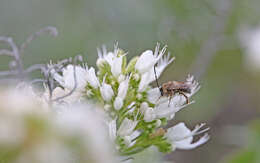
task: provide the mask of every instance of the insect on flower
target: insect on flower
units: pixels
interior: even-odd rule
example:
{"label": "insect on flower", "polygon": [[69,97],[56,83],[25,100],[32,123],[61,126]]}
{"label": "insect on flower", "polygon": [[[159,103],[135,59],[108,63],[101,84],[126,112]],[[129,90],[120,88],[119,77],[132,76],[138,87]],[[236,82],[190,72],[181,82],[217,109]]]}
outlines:
{"label": "insect on flower", "polygon": [[154,67],[154,70],[155,76],[157,87],[159,88],[161,96],[160,96],[158,100],[162,97],[164,96],[169,98],[169,101],[168,106],[170,106],[170,103],[172,98],[175,94],[179,94],[184,96],[186,99],[186,104],[190,103],[189,102],[189,99],[187,95],[184,93],[191,93],[191,89],[192,85],[191,84],[186,82],[170,81],[166,83],[163,83],[162,86],[159,86],[158,80],[155,68],[156,64]]}

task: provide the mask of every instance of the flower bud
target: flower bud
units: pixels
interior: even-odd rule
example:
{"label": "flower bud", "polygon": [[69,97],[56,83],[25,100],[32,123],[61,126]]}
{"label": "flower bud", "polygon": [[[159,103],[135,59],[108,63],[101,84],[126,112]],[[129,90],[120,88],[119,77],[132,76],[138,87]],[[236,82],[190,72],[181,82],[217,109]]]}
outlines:
{"label": "flower bud", "polygon": [[129,78],[126,79],[122,82],[120,84],[118,90],[118,97],[121,97],[124,101],[124,99],[126,96],[128,88]]}
{"label": "flower bud", "polygon": [[156,114],[154,113],[153,108],[148,107],[150,108],[146,109],[144,116],[144,120],[147,122],[151,122],[152,121],[156,118]]}
{"label": "flower bud", "polygon": [[122,108],[123,104],[123,99],[122,98],[118,96],[118,98],[117,96],[114,102],[114,107],[116,110],[120,110]]}
{"label": "flower bud", "polygon": [[122,56],[118,57],[114,57],[113,60],[113,64],[109,65],[111,66],[111,71],[114,77],[115,75],[115,77],[119,76],[122,70]]}
{"label": "flower bud", "polygon": [[113,89],[112,89],[111,85],[107,84],[104,82],[103,82],[101,87],[100,88],[101,95],[104,100],[108,102],[109,101],[111,100],[114,95]]}
{"label": "flower bud", "polygon": [[98,88],[99,84],[100,85],[96,75],[95,72],[95,70],[92,66],[88,71],[87,76],[87,80],[91,86],[95,87],[93,88]]}

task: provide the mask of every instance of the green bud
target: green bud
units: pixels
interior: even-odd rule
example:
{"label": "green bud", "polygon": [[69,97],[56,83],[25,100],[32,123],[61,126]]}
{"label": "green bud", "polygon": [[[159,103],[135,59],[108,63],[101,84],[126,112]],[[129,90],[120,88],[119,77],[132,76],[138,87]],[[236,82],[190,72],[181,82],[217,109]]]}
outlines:
{"label": "green bud", "polygon": [[137,56],[133,58],[132,58],[127,66],[126,71],[126,73],[129,73],[134,71],[135,67],[135,65],[139,57]]}

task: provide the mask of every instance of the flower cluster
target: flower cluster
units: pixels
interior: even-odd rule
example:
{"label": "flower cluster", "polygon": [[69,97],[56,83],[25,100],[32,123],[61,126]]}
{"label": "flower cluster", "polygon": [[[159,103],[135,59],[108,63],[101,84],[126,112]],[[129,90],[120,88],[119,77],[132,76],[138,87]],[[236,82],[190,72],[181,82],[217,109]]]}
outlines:
{"label": "flower cluster", "polygon": [[[114,153],[113,147],[107,132],[106,125],[102,122],[103,116],[94,111],[98,109],[93,105],[89,104],[71,105],[63,108],[62,113],[56,114],[40,107],[36,97],[31,95],[31,91],[18,89],[20,90],[1,90],[0,95],[0,121],[0,158],[1,162],[32,163],[70,163],[74,162],[81,163],[114,163],[118,162],[118,159]],[[98,153],[103,153],[101,158]]]}
{"label": "flower cluster", "polygon": [[[152,87],[151,83],[156,80],[155,71],[159,77],[167,66],[175,60],[166,51],[166,46],[161,49],[158,43],[154,51],[148,49],[140,55],[133,58],[128,62],[126,52],[119,48],[116,43],[113,51],[108,52],[105,46],[98,50],[98,58],[96,63],[98,70],[93,67],[89,67],[82,60],[80,56],[63,60],[57,63],[51,62],[47,65],[35,65],[25,68],[20,56],[31,41],[38,36],[46,32],[56,36],[57,32],[56,28],[47,27],[32,35],[19,48],[10,37],[0,37],[0,41],[8,44],[11,49],[0,49],[0,55],[11,56],[10,70],[0,71],[0,75],[4,81],[20,82],[27,78],[32,71],[41,70],[44,79],[35,79],[27,83],[21,83],[17,85],[18,92],[5,94],[0,92],[0,100],[5,102],[0,103],[0,134],[0,155],[0,160],[12,159],[18,162],[115,162],[112,152],[115,152],[127,160],[129,156],[140,152],[149,147],[154,146],[164,153],[173,151],[177,149],[192,149],[208,141],[209,137],[206,133],[196,141],[192,141],[194,136],[205,133],[209,128],[204,128],[205,124],[197,125],[192,131],[182,122],[167,129],[168,122],[174,118],[176,113],[188,105],[192,104],[193,100],[187,103],[187,98],[191,98],[200,88],[198,82],[194,80],[193,76],[188,76],[184,83],[190,88],[184,94],[174,90],[171,95],[162,96],[162,88]],[[44,89],[43,93],[34,90],[33,83],[43,83]],[[109,141],[113,142],[114,150],[109,149]],[[3,154],[1,152],[6,153],[11,157],[1,158]],[[97,113],[102,113],[102,118],[98,118]],[[102,151],[103,157],[96,155]],[[125,160],[118,156],[117,161]]]}
{"label": "flower cluster", "polygon": [[[192,130],[188,129],[182,122],[170,128],[166,129],[167,122],[173,119],[176,113],[180,110],[193,102],[186,104],[186,100],[184,96],[177,93],[171,98],[170,103],[168,97],[161,97],[159,88],[152,88],[150,84],[155,80],[154,69],[154,65],[158,76],[159,77],[167,66],[175,60],[168,54],[166,54],[166,46],[161,49],[158,43],[154,51],[148,50],[144,52],[139,56],[132,58],[127,64],[127,53],[117,47],[119,46],[116,44],[113,52],[108,52],[105,47],[98,49],[98,58],[96,63],[98,68],[97,73],[93,67],[88,67],[86,64],[82,65],[76,65],[69,64],[59,72],[52,70],[51,74],[54,79],[60,86],[56,87],[53,92],[53,98],[63,95],[67,96],[55,102],[59,103],[64,102],[68,104],[78,102],[85,100],[91,100],[103,108],[107,115],[106,123],[108,127],[110,138],[114,141],[119,154],[124,156],[128,156],[139,152],[151,146],[156,146],[162,152],[169,152],[178,149],[191,149],[205,143],[210,137],[206,134],[197,141],[193,142],[193,136],[206,132],[209,128],[201,129],[205,124],[198,125]],[[185,95],[189,98],[198,91],[200,87],[198,83],[194,80],[193,76],[187,76],[186,83],[190,85],[191,91]],[[73,90],[75,90],[68,96],[65,95]]]}

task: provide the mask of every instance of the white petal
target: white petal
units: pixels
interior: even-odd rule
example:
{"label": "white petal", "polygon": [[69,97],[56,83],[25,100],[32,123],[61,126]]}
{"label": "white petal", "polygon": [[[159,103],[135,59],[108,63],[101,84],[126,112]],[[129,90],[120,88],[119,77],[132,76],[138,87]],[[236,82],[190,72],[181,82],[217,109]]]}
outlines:
{"label": "white petal", "polygon": [[206,134],[197,141],[193,143],[189,143],[186,141],[181,141],[175,142],[176,146],[176,148],[181,149],[187,150],[195,148],[207,142],[209,139],[210,138],[208,134]]}
{"label": "white petal", "polygon": [[[139,87],[138,91],[140,92],[144,91],[147,86],[152,82],[155,81],[155,76],[154,69],[152,68],[150,68],[150,70],[142,74],[141,79],[139,86]],[[175,59],[173,58],[170,59],[170,55],[165,56],[167,57],[161,58],[158,63],[158,64],[155,69],[156,69],[156,74],[158,79],[159,78],[161,74],[168,65],[169,64]]]}
{"label": "white petal", "polygon": [[166,117],[167,115],[168,114],[175,113],[179,111],[183,108],[188,107],[186,106],[190,105],[194,103],[194,101],[192,101],[187,104],[182,104],[187,102],[183,100],[182,101],[182,96],[174,96],[170,102],[170,105],[169,103],[169,99],[165,97],[161,97],[160,102],[156,105],[155,109],[157,114],[161,116],[160,117],[164,114]]}
{"label": "white petal", "polygon": [[158,107],[157,106],[154,110],[154,114],[156,115],[156,118],[166,118],[170,120],[170,119],[174,118],[174,116],[176,112],[173,110],[171,109],[173,108],[167,107],[163,107],[165,108],[161,109]]}
{"label": "white petal", "polygon": [[170,140],[175,142],[176,141],[186,141],[191,143],[192,141],[192,136],[188,136],[188,138],[184,139],[182,139],[186,137],[186,136],[191,134],[191,130],[187,128],[185,124],[182,122],[168,129],[166,135],[169,140],[170,138]]}
{"label": "white petal", "polygon": [[[193,134],[194,136],[197,132],[203,125],[198,126],[192,131],[186,127],[184,123],[182,123],[182,122],[178,124],[167,130],[166,137],[172,142],[173,146],[174,146],[179,149],[190,149],[195,148],[200,145],[203,144],[208,141],[209,137],[207,134],[206,134],[196,142],[194,143],[192,143],[193,139]],[[205,129],[203,132],[206,131]]]}
{"label": "white petal", "polygon": [[108,54],[104,56],[104,59],[108,62],[111,67],[113,64],[114,53],[110,52]]}
{"label": "white petal", "polygon": [[139,92],[143,92],[147,87],[154,77],[154,75],[153,71],[151,72],[152,71],[148,71],[144,73],[143,73],[141,77],[141,80],[139,84],[138,90]]}
{"label": "white petal", "polygon": [[131,140],[132,140],[138,137],[141,133],[140,131],[135,130],[130,136]]}
{"label": "white petal", "polygon": [[152,68],[156,62],[157,61],[155,56],[154,56],[152,51],[150,50],[146,50],[148,51],[143,52],[140,57],[137,61],[135,67],[141,74],[150,70],[150,68]]}
{"label": "white petal", "polygon": [[147,96],[148,101],[154,104],[159,101],[157,100],[159,99],[161,95],[159,89],[157,88],[152,88],[154,89],[150,89],[147,93],[148,93],[148,98]]}
{"label": "white petal", "polygon": [[[74,70],[74,66],[72,65],[68,65],[67,67],[63,69],[63,73],[64,87],[65,87],[69,89],[73,89],[75,85]],[[77,90],[83,90],[85,88],[87,80],[87,70],[79,66],[75,66],[75,71],[77,86]]]}

